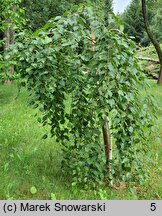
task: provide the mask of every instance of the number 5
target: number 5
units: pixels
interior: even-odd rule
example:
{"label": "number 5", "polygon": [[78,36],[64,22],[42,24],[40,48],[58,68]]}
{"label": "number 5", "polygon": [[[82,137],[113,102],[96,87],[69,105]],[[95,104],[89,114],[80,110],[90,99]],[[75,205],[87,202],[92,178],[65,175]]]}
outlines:
{"label": "number 5", "polygon": [[156,209],[156,203],[151,203],[150,211],[151,209],[151,211],[155,211]]}

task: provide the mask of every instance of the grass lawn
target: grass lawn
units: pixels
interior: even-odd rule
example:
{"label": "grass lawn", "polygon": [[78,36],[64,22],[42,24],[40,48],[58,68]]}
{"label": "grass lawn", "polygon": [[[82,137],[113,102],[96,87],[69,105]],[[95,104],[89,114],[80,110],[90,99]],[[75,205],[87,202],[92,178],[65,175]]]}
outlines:
{"label": "grass lawn", "polygon": [[[55,138],[48,138],[44,141],[42,137],[48,130],[47,126],[43,128],[37,121],[37,117],[35,117],[36,110],[27,105],[28,96],[25,89],[21,90],[20,94],[17,98],[18,91],[16,85],[12,84],[13,85],[0,85],[0,199],[42,199],[51,199],[55,195],[57,199],[101,199],[101,196],[95,194],[91,191],[82,191],[81,189],[71,187],[69,174],[62,174],[61,169],[61,149],[59,144],[55,142]],[[150,81],[151,85],[149,92],[154,95],[159,108],[158,113],[158,117],[155,121],[155,130],[150,138],[149,148],[151,149],[148,154],[150,160],[146,161],[146,166],[150,171],[150,175],[144,186],[133,191],[128,189],[119,189],[107,190],[106,199],[162,199],[162,86],[157,86],[154,81]],[[31,187],[35,187],[37,190],[35,194],[31,193]]]}

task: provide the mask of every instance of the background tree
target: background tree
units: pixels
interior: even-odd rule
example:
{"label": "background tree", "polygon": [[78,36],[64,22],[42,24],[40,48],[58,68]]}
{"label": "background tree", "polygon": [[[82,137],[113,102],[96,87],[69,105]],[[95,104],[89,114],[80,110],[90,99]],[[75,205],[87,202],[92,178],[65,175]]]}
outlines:
{"label": "background tree", "polygon": [[[10,48],[10,45],[14,43],[15,39],[15,33],[18,33],[22,27],[24,23],[25,25],[25,21],[23,18],[23,10],[21,7],[21,0],[6,0],[0,2],[1,4],[1,18],[0,16],[1,22],[0,32],[1,38],[1,42],[0,46],[2,54],[5,53],[7,53],[9,48]],[[12,65],[7,72],[6,70],[6,75],[12,75],[14,72],[14,68]],[[10,83],[10,82],[7,78],[6,83]]]}
{"label": "background tree", "polygon": [[[162,42],[162,0],[154,0],[153,2],[154,4],[152,6],[152,14],[153,14],[150,25],[153,33],[155,36],[158,42]],[[150,5],[147,6],[150,7]]]}
{"label": "background tree", "polygon": [[[29,1],[27,0],[23,0],[22,3],[22,5],[25,9],[25,14],[27,21],[28,19],[28,24],[31,28],[34,31],[39,28],[46,24],[49,19],[62,15],[64,12],[70,10],[72,6],[77,5],[81,3],[87,2],[87,0],[59,0],[61,1],[55,0],[33,0]],[[100,0],[102,1],[96,0],[91,0],[91,2],[95,2],[98,4],[102,4],[104,5],[105,13],[107,14],[109,10],[112,10],[112,1],[114,0]]]}
{"label": "background tree", "polygon": [[[142,10],[140,0],[132,0],[130,4],[125,10],[123,14],[121,14],[121,18],[123,19],[124,25],[125,26],[124,31],[126,33],[130,36],[134,36],[135,38],[135,42],[139,43],[139,41],[142,45],[147,46],[150,42],[148,38],[146,33],[142,16]],[[150,24],[150,26],[155,35],[159,42],[161,39],[161,35],[159,30],[161,27],[161,20],[160,11],[161,7],[160,2],[162,0],[147,0],[148,9],[147,10],[148,16],[148,20]]]}
{"label": "background tree", "polygon": [[49,19],[62,15],[64,12],[70,10],[71,7],[78,4],[87,1],[85,0],[59,0],[61,1],[55,0],[33,0],[29,1],[27,0],[23,0],[22,3],[23,7],[25,7],[25,14],[27,21],[28,19],[28,24],[31,28],[34,31],[39,28],[46,24]]}
{"label": "background tree", "polygon": [[148,16],[147,11],[146,0],[141,0],[142,6],[143,17],[144,19],[145,29],[150,40],[154,46],[156,50],[159,60],[160,64],[160,69],[158,79],[158,84],[161,84],[162,86],[162,50],[159,43],[158,42],[156,38],[152,32],[149,25]]}
{"label": "background tree", "polygon": [[122,15],[123,20],[124,24],[124,32],[128,34],[128,36],[133,36],[135,41],[135,42],[140,43],[144,37],[145,27],[144,29],[144,24],[142,16],[142,11],[140,3],[140,0],[132,0],[130,4],[126,9]]}
{"label": "background tree", "polygon": [[33,0],[29,1],[27,0],[23,0],[22,3],[23,7],[25,7],[25,15],[28,21],[28,26],[30,26],[33,31],[41,27],[51,18],[59,15],[63,13],[63,11],[65,11],[70,3],[68,2],[70,1],[66,1],[60,0],[62,1],[50,0]]}

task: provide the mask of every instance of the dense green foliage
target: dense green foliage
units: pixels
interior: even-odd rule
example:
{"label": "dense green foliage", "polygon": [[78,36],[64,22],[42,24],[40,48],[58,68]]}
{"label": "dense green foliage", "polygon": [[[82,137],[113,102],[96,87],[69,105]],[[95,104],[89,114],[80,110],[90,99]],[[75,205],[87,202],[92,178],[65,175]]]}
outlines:
{"label": "dense green foliage", "polygon": [[[134,51],[135,47],[134,43],[123,34],[119,35],[111,29],[111,24],[117,22],[117,18],[112,14],[109,17],[109,25],[107,28],[104,22],[105,14],[101,13],[100,8],[92,6],[81,6],[76,10],[61,17],[57,17],[46,24],[45,27],[33,34],[32,38],[24,38],[21,43],[17,43],[13,48],[11,52],[11,56],[7,55],[7,60],[12,59],[11,64],[15,64],[16,71],[27,81],[27,86],[33,95],[33,99],[31,102],[35,108],[40,107],[44,117],[38,119],[43,125],[47,124],[51,126],[51,132],[52,136],[56,136],[58,141],[62,143],[62,149],[64,153],[63,167],[73,176],[73,184],[79,183],[85,186],[89,184],[101,183],[111,174],[106,171],[106,162],[104,148],[102,142],[102,133],[103,119],[106,114],[111,122],[111,132],[114,140],[115,148],[115,152],[113,160],[113,182],[124,181],[143,183],[143,148],[142,144],[145,138],[145,129],[150,126],[150,117],[147,106],[147,100],[141,101],[138,89],[141,84],[143,85],[143,77],[139,66],[134,56]],[[69,110],[65,110],[65,102],[70,95],[71,103]],[[93,32],[95,38],[91,37]],[[45,134],[43,138],[47,137]]]}

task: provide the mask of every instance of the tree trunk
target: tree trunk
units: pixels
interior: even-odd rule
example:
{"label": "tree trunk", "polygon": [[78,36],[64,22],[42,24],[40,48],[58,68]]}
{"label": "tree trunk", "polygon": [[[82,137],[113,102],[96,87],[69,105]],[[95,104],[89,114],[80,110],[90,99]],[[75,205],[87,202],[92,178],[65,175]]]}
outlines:
{"label": "tree trunk", "polygon": [[[7,22],[8,26],[4,34],[4,52],[7,52],[8,48],[9,50],[10,45],[14,43],[14,31],[10,26],[10,20],[9,22],[7,18],[6,20],[6,24]],[[14,72],[14,66],[11,66],[8,71],[8,73],[12,75]],[[11,84],[11,81],[10,80],[6,80],[5,83],[7,84]]]}
{"label": "tree trunk", "polygon": [[159,60],[161,66],[160,69],[158,78],[158,82],[157,83],[161,85],[162,85],[162,48],[161,50],[160,45],[156,39],[151,31],[148,20],[148,17],[146,7],[146,0],[141,0],[142,4],[142,10],[144,21],[146,31],[148,36],[150,40],[154,46],[156,50]]}
{"label": "tree trunk", "polygon": [[160,85],[162,85],[162,65],[161,65],[158,79],[157,83]]}
{"label": "tree trunk", "polygon": [[10,29],[8,26],[4,34],[4,50],[7,50],[9,48],[10,42]]}
{"label": "tree trunk", "polygon": [[103,127],[102,127],[104,142],[105,149],[105,153],[107,168],[109,175],[110,184],[112,187],[112,179],[111,172],[112,156],[112,138],[110,130],[110,123],[107,117],[105,115],[103,122]]}

